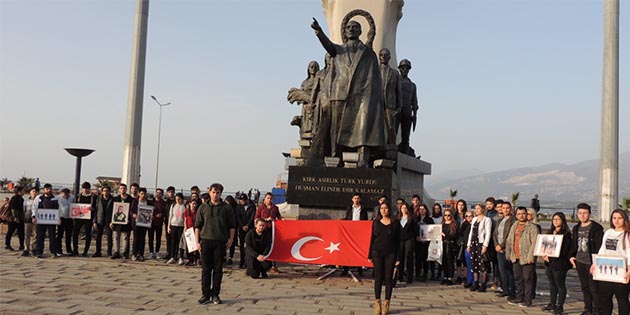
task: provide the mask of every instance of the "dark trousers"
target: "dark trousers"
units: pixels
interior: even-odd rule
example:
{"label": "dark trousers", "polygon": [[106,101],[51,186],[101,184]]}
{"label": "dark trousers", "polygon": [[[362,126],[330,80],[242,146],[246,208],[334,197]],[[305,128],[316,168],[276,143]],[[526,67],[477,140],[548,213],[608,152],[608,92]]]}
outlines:
{"label": "dark trousers", "polygon": [[428,252],[429,242],[416,242],[415,247],[415,269],[416,275],[420,275],[421,269],[425,278],[428,273],[429,263],[427,260],[428,256]]}
{"label": "dark trousers", "polygon": [[221,284],[223,275],[223,265],[226,248],[225,249],[226,241],[214,240],[205,240],[201,239],[202,283],[201,282],[203,296],[210,297],[219,296],[221,288]]}
{"label": "dark trousers", "polygon": [[171,258],[176,259],[178,258],[179,248],[179,244],[182,236],[183,230],[183,226],[171,226],[171,250],[172,250],[169,254]]}
{"label": "dark trousers", "polygon": [[506,269],[505,266],[507,262],[505,253],[497,253],[497,258],[498,266],[497,266],[500,273],[500,284],[502,291],[506,293],[510,296],[515,296],[515,282],[514,273],[512,269]]}
{"label": "dark trousers", "polygon": [[78,254],[78,249],[79,235],[82,227],[84,227],[85,235],[85,246],[82,254],[87,254],[90,247],[92,235],[92,224],[91,220],[79,219],[75,219],[73,227],[72,236],[73,250],[74,254]]}
{"label": "dark trousers", "polygon": [[239,249],[240,254],[240,258],[239,265],[244,266],[246,265],[245,240],[246,232],[244,232],[241,227],[238,233]]}
{"label": "dark trousers", "polygon": [[162,229],[162,225],[152,225],[150,229],[148,230],[149,248],[149,252],[152,253],[158,253],[160,250],[161,245]]}
{"label": "dark trousers", "polygon": [[600,307],[600,315],[608,315],[612,314],[613,308],[613,300],[612,302],[613,294],[616,299],[618,304],[618,314],[630,314],[630,304],[629,300],[630,290],[630,284],[616,283],[610,282],[598,281],[598,288]]}
{"label": "dark trousers", "polygon": [[399,278],[401,280],[403,274],[406,275],[408,282],[413,278],[414,270],[414,257],[415,243],[415,239],[409,239],[401,242],[398,259],[400,263],[398,268]]}
{"label": "dark trousers", "polygon": [[535,291],[533,275],[535,272],[535,264],[520,265],[519,260],[513,263],[513,269],[515,277],[515,283],[516,299],[520,300],[527,303],[531,303],[533,294],[531,293]]}
{"label": "dark trousers", "polygon": [[260,277],[262,273],[262,275],[266,275],[267,271],[271,268],[271,263],[267,261],[260,262],[255,257],[249,256],[251,257],[247,257],[247,274],[252,278],[256,279]]}
{"label": "dark trousers", "polygon": [[[235,238],[231,245],[229,249],[229,256],[227,256],[231,259],[233,259],[235,252],[235,251],[237,244],[238,238]],[[238,231],[241,228],[237,228]]]}
{"label": "dark trousers", "polygon": [[49,245],[49,249],[52,254],[56,253],[57,246],[56,241],[55,233],[56,229],[56,225],[49,225],[37,224],[37,229],[36,236],[37,234],[35,254],[38,255],[42,255],[44,246],[44,240],[46,233],[48,233]]}
{"label": "dark trousers", "polygon": [[559,306],[563,307],[565,300],[567,291],[566,286],[566,281],[567,270],[554,270],[549,267],[546,267],[546,274],[549,281],[550,287],[550,304]]}
{"label": "dark trousers", "polygon": [[144,256],[144,252],[147,232],[148,228],[135,225],[133,230],[134,234],[133,247],[133,254],[136,256]]}
{"label": "dark trousers", "polygon": [[448,279],[452,279],[454,275],[455,263],[455,257],[456,253],[454,253],[454,249],[452,247],[457,245],[453,242],[443,241],[442,265],[443,272],[444,278]]}
{"label": "dark trousers", "polygon": [[56,241],[58,245],[58,251],[61,255],[62,251],[62,241],[65,233],[65,239],[66,251],[71,254],[72,250],[71,243],[71,238],[73,230],[73,219],[67,218],[61,218],[61,224],[57,226]]}
{"label": "dark trousers", "polygon": [[594,281],[590,273],[590,264],[583,264],[576,261],[576,270],[578,274],[580,282],[581,289],[583,294],[584,309],[591,312],[595,311],[595,312],[599,311],[600,304],[598,294],[598,281]]}
{"label": "dark trousers", "polygon": [[[171,233],[168,232],[168,222],[165,222],[169,220],[165,220],[164,227],[165,235],[167,250],[167,257],[165,258],[170,258],[171,248]],[[167,218],[169,217],[167,216],[166,216]]]}
{"label": "dark trousers", "polygon": [[96,240],[95,242],[96,250],[95,250],[97,254],[101,254],[103,233],[105,232],[107,239],[107,255],[110,256],[112,255],[113,233],[108,224],[97,224],[96,227]]}
{"label": "dark trousers", "polygon": [[14,233],[17,231],[17,233],[19,241],[19,249],[23,250],[24,248],[24,238],[25,234],[24,223],[14,222],[8,222],[8,228],[7,233],[5,239],[5,243],[6,247],[11,247],[11,239]]}
{"label": "dark trousers", "polygon": [[393,287],[393,273],[395,265],[396,258],[396,253],[392,252],[391,253],[381,254],[376,252],[372,252],[372,257],[374,268],[374,274],[375,284],[374,282],[375,299],[381,299],[382,286],[385,285],[386,289],[385,294],[385,299],[390,300],[392,295]]}

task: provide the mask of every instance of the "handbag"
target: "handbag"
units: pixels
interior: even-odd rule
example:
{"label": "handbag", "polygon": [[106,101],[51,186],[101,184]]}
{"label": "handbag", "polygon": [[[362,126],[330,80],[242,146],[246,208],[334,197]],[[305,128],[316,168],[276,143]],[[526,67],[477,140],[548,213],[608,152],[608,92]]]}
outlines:
{"label": "handbag", "polygon": [[482,254],[482,261],[485,263],[489,263],[491,261],[490,256],[488,252]]}
{"label": "handbag", "polygon": [[459,248],[456,258],[456,259],[460,261],[464,261],[465,259],[465,247],[462,245],[460,245]]}

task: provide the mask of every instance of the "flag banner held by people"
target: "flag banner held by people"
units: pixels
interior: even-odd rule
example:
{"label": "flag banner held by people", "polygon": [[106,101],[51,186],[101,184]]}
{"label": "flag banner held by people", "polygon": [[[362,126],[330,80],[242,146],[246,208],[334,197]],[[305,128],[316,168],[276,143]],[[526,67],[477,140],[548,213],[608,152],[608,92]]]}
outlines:
{"label": "flag banner held by people", "polygon": [[372,225],[372,221],[340,221],[322,220],[294,221],[278,221],[273,221],[272,232],[272,244],[270,252],[265,259],[273,261],[306,264],[321,264],[351,266],[363,266],[370,267],[373,265],[368,260],[368,255]]}
{"label": "flag banner held by people", "polygon": [[91,205],[89,204],[72,203],[70,206],[70,218],[75,219],[91,219]]}

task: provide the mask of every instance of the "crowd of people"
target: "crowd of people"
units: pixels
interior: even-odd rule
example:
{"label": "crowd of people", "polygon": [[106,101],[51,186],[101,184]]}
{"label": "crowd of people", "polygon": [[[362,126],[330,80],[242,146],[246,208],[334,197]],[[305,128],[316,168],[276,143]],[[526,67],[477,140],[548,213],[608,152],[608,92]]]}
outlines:
{"label": "crowd of people", "polygon": [[[536,262],[542,258],[550,288],[550,302],[543,309],[554,314],[562,314],[566,295],[566,275],[571,268],[575,268],[580,280],[584,304],[583,315],[611,314],[615,296],[620,314],[629,314],[630,266],[625,268],[625,284],[594,280],[595,267],[591,254],[604,254],[624,257],[630,264],[630,222],[626,213],[618,209],[611,214],[609,230],[591,219],[591,207],[583,202],[577,205],[578,224],[570,230],[564,213],[554,213],[549,227],[544,229],[537,221],[536,210],[513,206],[510,202],[488,197],[484,204],[477,203],[470,210],[465,200],[459,200],[450,208],[437,203],[430,208],[415,194],[409,203],[399,198],[391,206],[386,195],[379,198],[379,205],[372,209],[365,208],[357,192],[346,212],[345,220],[371,220],[368,212],[372,212],[372,227],[368,260],[373,264],[375,307],[375,314],[388,314],[395,282],[436,281],[445,286],[460,285],[467,290],[481,292],[494,291],[498,296],[505,297],[507,303],[525,308],[531,307],[537,287]],[[242,193],[222,198],[223,188],[222,184],[211,184],[207,193],[201,194],[198,187],[193,186],[189,198],[169,187],[164,191],[159,187],[150,199],[145,188],[132,183],[127,194],[127,185],[121,184],[115,197],[107,186],[97,194],[92,193],[90,184],[85,182],[75,197],[67,188],[54,196],[51,184],[45,184],[42,192],[33,186],[25,199],[26,190],[18,185],[14,196],[8,202],[7,230],[5,249],[12,251],[12,235],[17,233],[21,255],[42,258],[44,253],[44,239],[48,236],[50,256],[57,257],[65,255],[79,256],[79,238],[85,237],[81,255],[88,258],[93,234],[95,238],[93,257],[107,256],[113,259],[129,259],[140,262],[145,261],[146,238],[148,234],[148,259],[164,259],[169,264],[202,266],[202,295],[199,304],[221,304],[220,294],[223,266],[233,264],[237,245],[240,253],[239,266],[251,278],[268,278],[267,272],[279,272],[274,262],[266,261],[272,242],[269,230],[273,220],[284,220],[270,193],[266,194],[258,208],[247,195]],[[558,257],[534,256],[538,234],[563,235]],[[37,212],[44,209],[59,209],[59,224],[37,224]],[[91,204],[90,219],[72,219],[69,213],[71,203]],[[139,206],[153,206],[153,215],[150,228],[135,224]],[[127,224],[112,224],[123,214],[113,210],[115,202],[130,204]],[[199,250],[189,250],[183,236],[185,231],[192,228],[199,243]],[[436,239],[427,239],[422,236],[423,226],[438,225],[442,235]],[[167,245],[166,254],[160,255],[163,234]],[[103,234],[106,238],[105,254],[102,251]],[[342,274],[348,274],[350,266],[345,266]],[[385,286],[385,296],[382,301],[382,286]]]}

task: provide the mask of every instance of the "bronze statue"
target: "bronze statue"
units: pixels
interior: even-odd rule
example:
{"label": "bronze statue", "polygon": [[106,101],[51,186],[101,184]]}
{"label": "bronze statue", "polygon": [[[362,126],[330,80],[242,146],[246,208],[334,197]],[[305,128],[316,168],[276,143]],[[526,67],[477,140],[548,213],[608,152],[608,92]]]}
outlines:
{"label": "bronze statue", "polygon": [[399,146],[399,152],[400,152],[410,155],[414,155],[413,151],[410,147],[409,140],[412,127],[415,132],[417,120],[418,102],[416,85],[407,77],[411,68],[411,62],[406,59],[400,60],[399,67],[398,66],[401,76],[402,96],[402,109],[401,116],[402,140]]}
{"label": "bronze statue", "polygon": [[[333,61],[331,55],[327,53],[325,57],[325,68],[318,72],[313,86],[311,99],[317,113],[318,123],[312,142],[310,150],[310,155],[307,160],[307,166],[323,166],[324,156],[336,156],[336,144],[334,140],[337,130],[332,128],[333,113],[330,104],[330,95],[332,79],[332,65]],[[336,117],[340,116],[337,112],[333,115]]]}
{"label": "bronze statue", "polygon": [[387,127],[387,144],[396,144],[396,138],[399,126],[402,103],[402,91],[400,75],[397,70],[394,69],[389,66],[389,62],[391,58],[390,52],[387,48],[383,48],[379,53],[380,68],[383,85],[383,91],[385,102],[385,115]]}
{"label": "bronze statue", "polygon": [[[302,83],[300,88],[291,88],[288,93],[287,100],[292,104],[295,102],[302,105],[302,113],[301,118],[299,121],[301,139],[311,139],[315,129],[314,129],[317,124],[317,118],[314,114],[314,106],[311,101],[312,95],[312,91],[316,76],[320,69],[319,64],[315,61],[310,61],[307,70],[307,78]],[[296,125],[297,116],[292,123],[292,125]]]}
{"label": "bronze statue", "polygon": [[331,87],[330,101],[333,111],[340,111],[340,117],[333,117],[331,128],[339,130],[334,137],[336,145],[342,147],[336,152],[338,156],[342,150],[359,152],[359,158],[358,167],[367,167],[370,155],[369,148],[382,148],[385,144],[385,126],[382,82],[379,69],[378,59],[372,49],[359,40],[361,32],[361,25],[355,21],[349,21],[344,27],[344,34],[347,39],[342,45],[332,43],[324,33],[318,22],[314,18],[311,27],[325,49],[333,58],[333,79]]}

